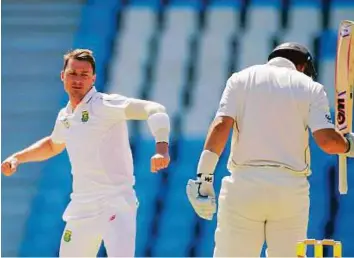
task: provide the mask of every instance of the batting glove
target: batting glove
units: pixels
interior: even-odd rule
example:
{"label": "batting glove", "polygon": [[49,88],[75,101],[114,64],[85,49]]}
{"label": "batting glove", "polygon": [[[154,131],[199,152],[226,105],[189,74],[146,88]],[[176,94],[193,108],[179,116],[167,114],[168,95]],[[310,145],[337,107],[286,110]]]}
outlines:
{"label": "batting glove", "polygon": [[348,151],[344,154],[349,157],[354,157],[354,133],[349,133],[345,135],[345,137],[348,141],[349,143],[349,147]]}
{"label": "batting glove", "polygon": [[213,216],[216,211],[215,191],[213,185],[213,175],[198,174],[197,180],[189,180],[186,189],[187,195],[190,203],[197,214],[202,218],[208,220],[212,220]]}

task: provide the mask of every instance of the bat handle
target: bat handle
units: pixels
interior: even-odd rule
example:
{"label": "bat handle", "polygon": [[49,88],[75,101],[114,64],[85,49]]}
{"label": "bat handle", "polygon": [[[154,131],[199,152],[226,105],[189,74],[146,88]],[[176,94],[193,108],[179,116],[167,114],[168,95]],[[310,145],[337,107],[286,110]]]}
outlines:
{"label": "bat handle", "polygon": [[339,155],[339,191],[341,195],[347,194],[348,189],[347,180],[347,161],[346,156],[342,155]]}

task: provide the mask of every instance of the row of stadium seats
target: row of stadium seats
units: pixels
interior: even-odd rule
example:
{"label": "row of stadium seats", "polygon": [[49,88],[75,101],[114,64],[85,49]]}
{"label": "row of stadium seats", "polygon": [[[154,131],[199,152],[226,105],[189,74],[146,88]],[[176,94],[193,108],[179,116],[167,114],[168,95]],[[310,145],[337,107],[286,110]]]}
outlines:
{"label": "row of stadium seats", "polygon": [[[60,76],[60,72],[62,65],[62,56],[72,45],[72,34],[76,29],[80,16],[80,2],[75,0],[71,1],[40,1],[5,0],[1,2],[2,26],[2,99],[2,160],[8,155],[25,147],[44,136],[49,134],[53,126],[60,104],[57,99],[63,92]],[[21,244],[27,229],[27,220],[32,211],[32,201],[38,190],[37,186],[41,173],[44,164],[30,164],[19,168],[19,172],[11,177],[2,178],[2,256],[19,256]]]}
{"label": "row of stadium seats", "polygon": [[[334,69],[336,45],[336,29],[341,19],[354,19],[354,8],[350,5],[343,7],[337,2],[333,1],[328,29],[322,25],[323,12],[318,9],[319,2],[315,1],[290,5],[288,26],[282,28],[279,22],[281,14],[273,1],[255,1],[254,5],[250,4],[244,29],[241,18],[243,10],[237,5],[216,5],[210,5],[201,17],[199,1],[171,1],[165,9],[156,13],[156,1],[130,1],[119,16],[119,32],[116,36],[113,55],[109,70],[106,90],[133,97],[144,97],[164,104],[173,118],[174,131],[180,131],[181,135],[174,137],[173,148],[173,161],[169,169],[158,175],[149,175],[149,154],[153,154],[153,144],[150,140],[151,136],[146,125],[140,124],[140,138],[134,143],[137,181],[136,188],[141,204],[139,208],[137,246],[137,256],[211,256],[213,248],[213,234],[216,225],[215,218],[211,223],[203,222],[194,215],[184,193],[187,180],[194,175],[206,132],[217,107],[218,101],[228,76],[233,72],[254,64],[265,62],[268,54],[275,44],[284,41],[298,41],[308,46],[316,56],[320,82],[325,84],[333,108]],[[322,152],[311,142],[313,168],[314,172],[310,179],[311,185],[311,210],[309,230],[309,236],[319,238],[326,236],[331,214],[332,204],[336,199],[334,182],[329,181],[333,171],[329,169],[336,166],[335,160]],[[349,243],[353,239],[349,232],[337,227],[332,236],[339,235],[345,246],[344,253],[354,253]],[[220,187],[220,179],[226,175],[226,156],[220,163],[217,173],[216,188]],[[350,208],[346,202],[341,202],[338,219],[348,219],[346,213]],[[132,123],[131,132],[136,137],[135,123]],[[350,195],[347,199],[354,200]],[[144,233],[150,229],[150,234]]]}
{"label": "row of stadium seats", "polygon": [[[322,1],[298,0],[288,1],[288,26],[281,26],[282,12],[278,9],[283,1],[252,0],[242,6],[241,1],[218,0],[202,1],[173,0],[169,1],[147,0],[120,1],[116,0],[88,0],[82,10],[77,2],[62,1],[56,5],[57,10],[69,6],[67,12],[74,14],[76,10],[81,10],[81,19],[74,41],[64,41],[73,45],[57,42],[45,43],[48,38],[41,38],[44,43],[32,40],[27,47],[31,48],[46,49],[53,46],[64,53],[63,48],[78,47],[91,48],[95,53],[97,64],[97,88],[104,91],[118,93],[132,97],[141,97],[157,101],[165,105],[173,120],[173,136],[171,144],[171,166],[157,175],[149,172],[150,157],[154,151],[154,145],[145,123],[130,123],[130,128],[134,157],[137,194],[140,202],[137,221],[138,227],[136,256],[211,256],[214,245],[213,241],[216,219],[210,222],[204,221],[195,215],[185,195],[185,186],[189,178],[194,177],[206,130],[214,114],[227,77],[233,72],[252,64],[265,62],[268,53],[276,43],[285,40],[299,41],[308,45],[318,59],[319,80],[325,84],[329,95],[333,96],[334,61],[338,21],[344,18],[353,19],[354,11],[352,1],[332,0],[329,12],[318,8]],[[33,186],[33,193],[37,192],[31,207],[26,230],[19,256],[57,256],[61,234],[64,226],[61,216],[68,201],[71,188],[70,168],[66,152],[46,163],[38,183]],[[311,207],[309,237],[322,238],[327,235],[342,240],[344,247],[343,256],[354,255],[354,250],[352,246],[354,228],[349,223],[354,211],[350,204],[354,202],[354,195],[350,193],[339,201],[332,167],[337,167],[335,157],[326,156],[311,140],[313,174],[310,178],[311,186]],[[216,191],[219,191],[221,178],[228,174],[225,167],[229,145],[220,160],[216,173]],[[29,132],[32,141],[48,133],[52,127],[55,115],[51,114],[49,122],[34,135]],[[12,246],[7,256],[13,254],[17,246],[6,239],[3,245]],[[60,69],[59,65],[52,70],[42,65],[46,74],[56,74]],[[24,146],[13,146],[6,141],[6,152],[13,151]],[[53,98],[46,107],[57,111],[56,100]],[[47,93],[35,90],[36,97],[44,99]],[[10,124],[6,132],[8,136],[17,124]],[[31,8],[19,7],[15,11],[20,14]],[[334,217],[336,225],[332,232],[330,220]],[[13,211],[16,207],[7,203],[6,210]],[[40,7],[31,4],[33,10],[45,8],[42,2]],[[48,65],[57,61],[58,53],[54,59],[47,60]],[[20,94],[8,88],[5,94],[16,94]],[[323,25],[324,16],[329,18],[328,26]],[[31,104],[23,98],[24,105],[28,108]],[[26,166],[26,174],[35,174]],[[349,183],[354,181],[354,175],[349,175]],[[7,198],[12,201],[15,190]],[[106,256],[102,248],[99,256]],[[26,125],[32,123],[29,115]],[[348,170],[354,167],[352,160]],[[68,99],[63,97],[61,105]],[[161,6],[164,1],[168,6]],[[10,57],[5,62],[12,62]],[[7,182],[8,189],[12,186]]]}
{"label": "row of stadium seats", "polygon": [[[333,30],[322,30],[314,15],[310,15],[311,8],[306,8],[302,6],[298,13],[299,17],[309,17],[306,21],[309,25],[302,24],[302,28],[283,30],[273,34],[260,26],[279,23],[274,19],[272,23],[271,15],[257,13],[253,18],[257,20],[252,27],[256,33],[251,30],[238,31],[234,22],[238,13],[229,8],[211,8],[206,12],[205,19],[206,26],[201,30],[199,26],[199,13],[192,8],[172,7],[166,10],[163,16],[163,27],[158,22],[161,16],[148,6],[141,5],[137,8],[133,6],[124,9],[124,18],[120,19],[121,23],[120,30],[115,39],[114,52],[109,69],[107,87],[108,92],[119,92],[124,95],[132,97],[139,97],[146,96],[165,105],[170,114],[179,117],[183,111],[185,117],[183,131],[189,137],[195,137],[206,132],[207,126],[214,114],[219,99],[227,78],[233,72],[251,65],[265,62],[270,51],[276,43],[287,41],[297,41],[310,47],[316,58],[319,75],[319,81],[324,84],[329,95],[333,96],[335,54],[337,32]],[[354,17],[354,9],[346,7],[346,12],[342,14],[338,11],[338,20]],[[142,133],[148,136],[147,127],[143,127]],[[200,123],[191,123],[198,119]],[[333,108],[333,97],[330,101]],[[264,11],[265,7],[259,6]],[[263,20],[265,16],[267,21]]]}

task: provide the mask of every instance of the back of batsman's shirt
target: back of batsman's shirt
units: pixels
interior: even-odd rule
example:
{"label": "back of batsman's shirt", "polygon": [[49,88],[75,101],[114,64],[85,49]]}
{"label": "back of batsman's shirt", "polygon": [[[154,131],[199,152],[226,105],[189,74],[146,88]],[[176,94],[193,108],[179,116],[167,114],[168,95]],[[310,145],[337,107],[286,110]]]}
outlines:
{"label": "back of batsman's shirt", "polygon": [[310,159],[308,127],[313,132],[320,129],[329,128],[334,128],[330,115],[328,100],[323,86],[304,74],[297,71],[293,63],[286,59],[278,57],[271,60],[267,64],[253,66],[234,74],[228,79],[227,84],[222,96],[216,116],[228,116],[234,118],[236,122],[233,131],[231,150],[228,165],[230,171],[234,170],[237,166],[248,165],[254,166],[271,165],[286,167],[292,170],[309,174]]}

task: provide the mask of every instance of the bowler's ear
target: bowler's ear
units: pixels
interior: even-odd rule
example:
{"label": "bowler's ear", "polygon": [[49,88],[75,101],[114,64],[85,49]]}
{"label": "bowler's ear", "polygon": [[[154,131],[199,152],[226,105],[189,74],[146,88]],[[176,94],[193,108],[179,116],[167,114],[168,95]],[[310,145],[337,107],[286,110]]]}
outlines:
{"label": "bowler's ear", "polygon": [[65,80],[64,79],[64,71],[61,71],[60,78],[61,76],[61,81]]}

